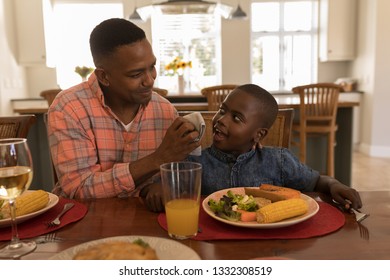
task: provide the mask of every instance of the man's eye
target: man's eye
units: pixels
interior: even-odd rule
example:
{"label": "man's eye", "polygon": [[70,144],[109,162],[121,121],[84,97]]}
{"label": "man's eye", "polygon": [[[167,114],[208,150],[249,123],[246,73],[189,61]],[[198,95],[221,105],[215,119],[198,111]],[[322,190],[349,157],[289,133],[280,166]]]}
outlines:
{"label": "man's eye", "polygon": [[222,108],[221,107],[218,111],[218,114],[224,114],[225,112],[226,111]]}
{"label": "man's eye", "polygon": [[140,76],[142,74],[140,73],[135,73],[137,74],[133,74],[128,77],[132,78],[136,78]]}

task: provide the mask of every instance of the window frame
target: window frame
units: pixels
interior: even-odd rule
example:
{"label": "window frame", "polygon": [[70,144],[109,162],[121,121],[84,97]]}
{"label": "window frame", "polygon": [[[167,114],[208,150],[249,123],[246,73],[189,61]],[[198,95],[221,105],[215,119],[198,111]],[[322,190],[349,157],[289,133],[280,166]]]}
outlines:
{"label": "window frame", "polygon": [[[284,75],[286,60],[286,51],[285,38],[297,36],[307,35],[311,37],[310,56],[311,64],[310,71],[310,79],[307,80],[307,83],[313,83],[317,81],[318,63],[318,12],[318,1],[314,0],[252,0],[251,5],[251,13],[253,12],[252,5],[256,3],[279,3],[279,30],[275,31],[252,31],[252,24],[250,24],[250,30],[251,34],[250,43],[251,48],[250,55],[250,59],[251,63],[250,67],[251,75],[251,82],[256,83],[253,76],[254,76],[254,68],[253,64],[254,60],[254,41],[260,38],[275,36],[279,38],[279,66],[278,89],[271,91],[274,92],[291,92],[291,88],[286,88],[285,73]],[[293,2],[312,2],[311,12],[312,14],[311,29],[307,31],[302,30],[292,31],[284,30],[284,9],[286,3],[291,3]],[[251,18],[254,18],[252,13]]]}
{"label": "window frame", "polygon": [[[186,82],[185,94],[188,94],[200,92],[201,88],[217,84],[220,82],[222,75],[222,58],[220,54],[222,49],[221,44],[222,40],[221,36],[221,15],[212,14],[203,16],[214,17],[209,19],[215,23],[214,28],[211,32],[205,33],[200,33],[201,36],[192,36],[192,38],[185,38],[189,41],[199,39],[201,40],[206,38],[214,40],[214,57],[210,60],[210,64],[215,66],[215,74],[208,76],[201,76],[194,74],[196,65],[193,63],[192,69],[185,69],[184,74],[184,78]],[[177,84],[177,78],[166,74],[163,67],[172,60],[173,60],[175,55],[171,56],[171,60],[164,61],[162,54],[170,51],[163,51],[160,45],[161,40],[168,41],[172,38],[177,39],[179,36],[171,31],[158,32],[157,28],[162,27],[159,23],[163,15],[156,14],[152,14],[151,19],[151,33],[153,49],[157,58],[156,68],[158,74],[155,83],[156,86],[168,89],[170,93],[176,94],[178,93]],[[182,58],[184,62],[196,60],[190,54],[186,53]],[[189,81],[193,81],[196,80],[200,82],[189,85]],[[196,23],[191,22],[193,27]],[[180,15],[184,17],[189,15]],[[200,15],[194,15],[195,18]],[[185,39],[181,38],[180,40],[184,41]],[[179,53],[183,53],[182,49]]]}

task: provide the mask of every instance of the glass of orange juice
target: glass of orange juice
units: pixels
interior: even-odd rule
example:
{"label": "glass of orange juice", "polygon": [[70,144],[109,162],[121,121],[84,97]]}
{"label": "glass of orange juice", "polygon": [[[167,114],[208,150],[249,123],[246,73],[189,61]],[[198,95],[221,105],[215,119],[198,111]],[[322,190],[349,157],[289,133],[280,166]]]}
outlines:
{"label": "glass of orange juice", "polygon": [[164,195],[164,202],[169,236],[176,239],[185,239],[197,236],[198,228],[201,186],[202,168],[200,163],[186,162],[172,162],[161,165],[160,168],[162,184]]}

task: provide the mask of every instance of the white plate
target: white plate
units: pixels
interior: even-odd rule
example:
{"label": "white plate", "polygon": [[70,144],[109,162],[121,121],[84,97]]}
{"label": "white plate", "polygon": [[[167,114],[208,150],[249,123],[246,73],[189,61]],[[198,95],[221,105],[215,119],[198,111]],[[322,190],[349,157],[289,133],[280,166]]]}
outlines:
{"label": "white plate", "polygon": [[137,239],[141,239],[149,244],[151,248],[155,250],[157,255],[160,260],[200,260],[199,255],[195,251],[188,247],[176,241],[169,239],[162,238],[149,236],[118,236],[116,237],[112,237],[101,239],[96,240],[84,243],[67,249],[51,257],[50,259],[55,260],[72,260],[75,255],[80,251],[97,244],[114,241],[123,241],[131,243]]}
{"label": "white plate", "polygon": [[227,220],[217,216],[210,208],[208,204],[209,199],[213,199],[217,201],[230,190],[236,194],[245,194],[244,188],[232,188],[230,189],[224,189],[216,192],[210,195],[205,199],[202,204],[203,208],[208,215],[215,219],[224,223],[236,226],[250,228],[277,228],[284,227],[296,224],[306,220],[315,215],[319,211],[319,206],[317,202],[313,199],[307,195],[301,194],[301,198],[303,198],[308,204],[308,212],[303,215],[278,222],[274,223],[270,223],[262,224],[255,222],[240,222],[242,221],[236,222]]}
{"label": "white plate", "polygon": [[[16,218],[16,222],[19,223],[23,222],[27,220],[37,216],[47,211],[53,207],[58,203],[59,199],[55,194],[49,193],[49,201],[46,207],[32,213],[20,216]],[[11,225],[11,221],[10,217],[5,219],[1,219],[0,222],[0,228],[3,227],[9,226]],[[33,190],[27,190],[23,195],[27,193],[34,192]],[[6,201],[3,203],[7,203]]]}

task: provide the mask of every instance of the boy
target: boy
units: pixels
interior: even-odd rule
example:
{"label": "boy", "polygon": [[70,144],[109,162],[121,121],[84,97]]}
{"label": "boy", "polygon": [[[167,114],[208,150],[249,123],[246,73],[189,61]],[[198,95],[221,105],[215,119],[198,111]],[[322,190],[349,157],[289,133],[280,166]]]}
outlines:
{"label": "boy", "polygon": [[[278,112],[278,105],[274,98],[269,92],[254,84],[248,84],[236,87],[226,98],[213,119],[213,145],[202,151],[202,155],[198,157],[190,156],[188,160],[202,163],[202,194],[207,195],[219,190],[233,187],[258,186],[263,183],[292,188],[304,192],[316,191],[330,194],[334,200],[347,207],[351,206],[356,209],[361,208],[363,204],[357,191],[328,176],[324,176],[300,162],[288,149],[276,147],[261,147],[261,141],[267,134],[269,129],[275,120]],[[162,201],[159,197],[160,189],[158,185],[151,185],[143,194],[147,207],[153,211],[163,211]]]}

